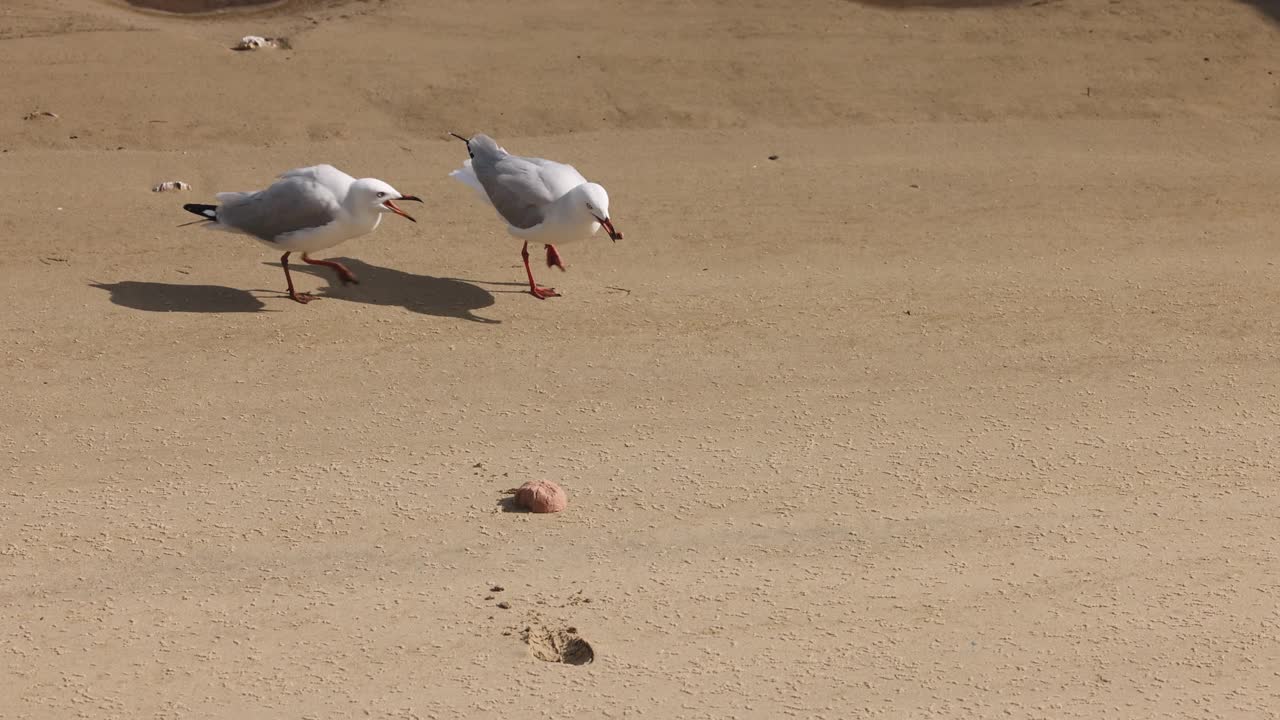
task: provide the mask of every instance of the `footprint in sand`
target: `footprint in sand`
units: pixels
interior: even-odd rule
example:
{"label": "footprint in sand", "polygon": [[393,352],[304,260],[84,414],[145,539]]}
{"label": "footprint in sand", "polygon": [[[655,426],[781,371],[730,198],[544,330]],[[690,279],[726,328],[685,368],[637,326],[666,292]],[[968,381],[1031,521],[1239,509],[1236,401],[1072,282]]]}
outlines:
{"label": "footprint in sand", "polygon": [[567,663],[573,665],[585,665],[594,661],[594,652],[590,644],[577,634],[576,628],[570,627],[563,629],[547,627],[537,622],[525,628],[522,636],[534,656],[542,661]]}

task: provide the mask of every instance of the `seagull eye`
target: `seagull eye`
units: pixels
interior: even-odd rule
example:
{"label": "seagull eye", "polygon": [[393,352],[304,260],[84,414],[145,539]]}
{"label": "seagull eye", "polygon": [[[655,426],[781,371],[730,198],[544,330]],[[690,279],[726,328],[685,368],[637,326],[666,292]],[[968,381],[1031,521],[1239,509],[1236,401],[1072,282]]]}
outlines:
{"label": "seagull eye", "polygon": [[384,192],[378,192],[377,195],[378,199],[379,198],[385,197],[386,193]]}

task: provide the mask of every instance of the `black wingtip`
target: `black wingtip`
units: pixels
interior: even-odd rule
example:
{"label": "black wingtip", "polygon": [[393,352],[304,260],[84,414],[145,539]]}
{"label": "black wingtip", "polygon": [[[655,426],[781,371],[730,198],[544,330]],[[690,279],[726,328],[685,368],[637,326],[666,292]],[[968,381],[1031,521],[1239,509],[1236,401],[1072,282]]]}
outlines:
{"label": "black wingtip", "polygon": [[213,205],[188,203],[183,205],[184,210],[208,220],[216,220],[216,216],[217,206]]}

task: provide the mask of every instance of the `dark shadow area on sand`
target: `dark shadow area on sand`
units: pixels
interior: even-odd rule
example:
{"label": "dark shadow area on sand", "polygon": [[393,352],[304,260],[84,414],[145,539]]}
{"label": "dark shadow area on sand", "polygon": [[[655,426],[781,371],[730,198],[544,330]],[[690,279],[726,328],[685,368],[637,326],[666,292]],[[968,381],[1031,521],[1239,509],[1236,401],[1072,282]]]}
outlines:
{"label": "dark shadow area on sand", "polygon": [[196,13],[206,13],[230,9],[245,9],[257,6],[269,6],[273,5],[286,6],[288,1],[276,0],[126,0],[127,4],[141,8],[181,14]]}
{"label": "dark shadow area on sand", "polygon": [[[300,275],[315,275],[329,284],[317,297],[323,301],[334,300],[401,307],[413,312],[491,324],[502,322],[475,315],[473,311],[494,305],[494,295],[475,284],[463,280],[418,275],[345,258],[334,258],[350,268],[361,284],[343,286],[329,268],[291,265],[296,285]],[[197,285],[136,281],[123,281],[116,283],[91,282],[90,286],[110,292],[110,302],[122,307],[149,312],[221,313],[256,312],[267,310],[267,305],[255,293],[271,293],[274,312],[294,307],[282,290],[250,290],[212,285]],[[264,263],[279,272],[279,264]],[[281,286],[285,285],[282,275],[276,275]],[[299,292],[308,291],[300,285]]]}
{"label": "dark shadow area on sand", "polygon": [[[847,0],[845,1],[867,6],[893,10],[926,9],[924,8],[941,9],[989,8],[1027,6],[1038,6],[1050,4],[1070,5],[1070,0]],[[1280,23],[1280,0],[1236,0],[1254,8],[1272,21]]]}
{"label": "dark shadow area on sand", "polygon": [[1280,23],[1280,0],[1239,0],[1246,4],[1253,7],[1259,12],[1275,22]]}
{"label": "dark shadow area on sand", "polygon": [[193,285],[132,281],[115,283],[89,283],[93,287],[109,291],[111,303],[124,307],[150,312],[229,313],[262,311],[266,307],[264,303],[247,290],[211,285]]}
{"label": "dark shadow area on sand", "polygon": [[505,513],[530,513],[530,511],[518,504],[514,494],[507,494],[498,500],[497,505],[500,510]]}
{"label": "dark shadow area on sand", "polygon": [[142,11],[152,11],[197,17],[202,16],[218,17],[232,14],[244,16],[283,15],[298,15],[306,11],[352,5],[366,6],[372,4],[372,0],[125,0],[125,4]]}
{"label": "dark shadow area on sand", "polygon": [[[359,279],[359,285],[342,285],[333,271],[323,267],[301,266],[291,263],[290,268],[296,277],[301,274],[311,274],[329,283],[321,298],[379,305],[401,307],[413,312],[442,317],[452,317],[476,322],[496,324],[502,321],[476,316],[473,311],[494,305],[496,299],[492,293],[474,284],[456,279],[418,275],[347,258],[326,258],[342,263]],[[277,263],[264,263],[278,269]],[[278,278],[283,285],[284,277]]]}
{"label": "dark shadow area on sand", "polygon": [[950,9],[1013,6],[1022,5],[1038,5],[1045,4],[1055,0],[847,0],[859,4],[887,9],[904,9],[927,8]]}

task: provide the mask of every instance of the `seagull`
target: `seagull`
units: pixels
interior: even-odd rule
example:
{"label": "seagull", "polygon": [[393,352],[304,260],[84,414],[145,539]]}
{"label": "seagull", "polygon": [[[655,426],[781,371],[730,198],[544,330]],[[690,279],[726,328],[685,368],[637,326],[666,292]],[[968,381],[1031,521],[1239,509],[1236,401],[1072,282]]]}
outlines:
{"label": "seagull", "polygon": [[205,219],[210,228],[250,235],[272,248],[285,251],[280,261],[285,274],[290,299],[305,305],[317,296],[296,292],[290,275],[288,259],[292,252],[301,252],[303,262],[330,267],[344,284],[359,282],[343,264],[334,261],[311,259],[309,253],[333,247],[345,241],[371,232],[379,225],[383,213],[394,213],[416,223],[415,219],[395,204],[396,200],[423,202],[419,197],[402,194],[386,182],[372,178],[356,179],[329,164],[289,170],[266,189],[254,192],[225,192],[217,194],[218,205],[184,204],[184,209]]}
{"label": "seagull", "polygon": [[450,134],[466,143],[470,159],[450,175],[477,191],[486,202],[492,205],[507,223],[509,232],[525,241],[521,253],[528,277],[531,294],[540,299],[559,296],[554,288],[539,287],[535,282],[530,268],[528,246],[530,241],[544,243],[547,266],[565,269],[554,244],[590,238],[603,226],[613,242],[622,239],[622,233],[616,231],[610,219],[608,194],[601,185],[589,182],[572,166],[544,159],[511,155],[487,135],[478,134],[469,139],[455,133]]}

